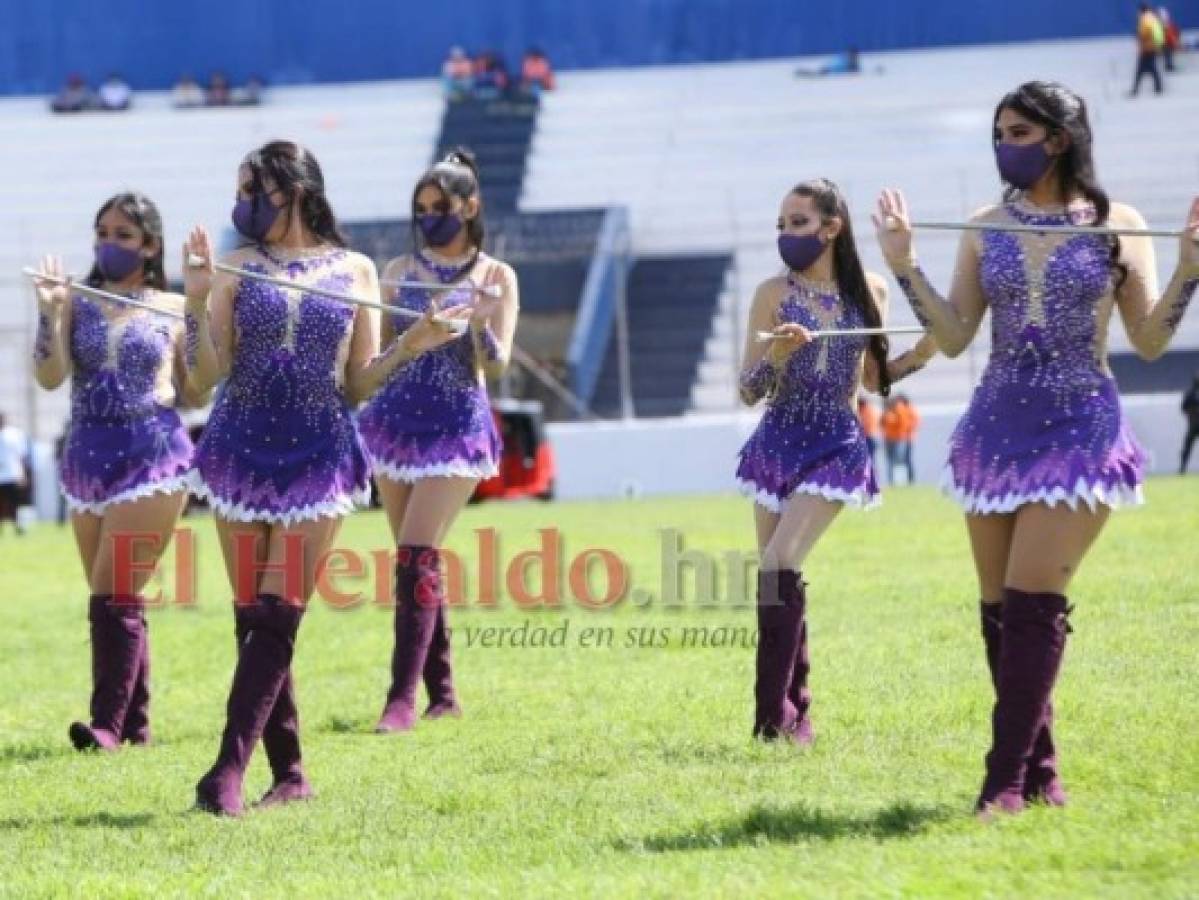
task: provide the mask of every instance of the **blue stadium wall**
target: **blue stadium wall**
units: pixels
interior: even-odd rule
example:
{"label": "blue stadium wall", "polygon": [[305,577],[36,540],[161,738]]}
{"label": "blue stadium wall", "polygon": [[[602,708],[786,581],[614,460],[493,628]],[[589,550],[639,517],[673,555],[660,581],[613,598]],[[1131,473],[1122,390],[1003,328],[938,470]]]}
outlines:
{"label": "blue stadium wall", "polygon": [[[92,81],[117,70],[140,89],[165,88],[184,70],[202,77],[220,68],[237,81],[255,73],[276,84],[423,77],[435,72],[448,46],[456,42],[470,49],[494,46],[514,61],[529,43],[544,46],[559,68],[586,68],[793,56],[838,51],[852,45],[872,50],[1130,33],[1136,6],[1131,0],[824,0],[431,0],[0,0],[0,94],[32,94],[50,92],[73,70]],[[1173,3],[1176,19],[1185,26],[1199,21],[1199,0]]]}

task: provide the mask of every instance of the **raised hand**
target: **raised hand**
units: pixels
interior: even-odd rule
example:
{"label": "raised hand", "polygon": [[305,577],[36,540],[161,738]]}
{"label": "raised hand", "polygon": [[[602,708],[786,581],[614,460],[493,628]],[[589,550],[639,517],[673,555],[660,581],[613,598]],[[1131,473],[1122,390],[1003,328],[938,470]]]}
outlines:
{"label": "raised hand", "polygon": [[206,300],[211,290],[213,275],[213,256],[211,240],[207,230],[202,226],[196,226],[189,235],[183,246],[183,256],[184,288],[187,298],[195,302],[202,302]]}
{"label": "raised hand", "polygon": [[1187,222],[1180,240],[1179,264],[1189,278],[1199,277],[1199,196],[1192,202],[1187,215]]}
{"label": "raised hand", "polygon": [[913,238],[911,224],[906,201],[901,191],[894,189],[884,189],[879,196],[877,211],[871,215],[881,249],[889,266],[895,268],[911,260],[913,256]]}
{"label": "raised hand", "polygon": [[69,290],[66,285],[49,279],[67,279],[60,257],[47,254],[43,259],[39,269],[40,273],[50,277],[45,279],[35,277],[34,282],[35,290],[39,304],[45,312],[57,314],[65,304],[69,296]]}

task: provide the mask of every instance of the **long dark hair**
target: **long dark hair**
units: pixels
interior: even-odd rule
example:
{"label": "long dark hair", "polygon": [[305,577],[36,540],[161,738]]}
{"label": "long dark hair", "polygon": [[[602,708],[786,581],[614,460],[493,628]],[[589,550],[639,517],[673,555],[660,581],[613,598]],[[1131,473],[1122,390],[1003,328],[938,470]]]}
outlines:
{"label": "long dark hair", "polygon": [[[158,243],[157,251],[143,262],[143,279],[145,284],[158,290],[167,290],[167,284],[164,265],[164,234],[161,213],[149,197],[137,192],[130,191],[116,194],[105,201],[95,215],[93,227],[98,227],[101,219],[106,213],[115,208],[144,234],[144,246],[156,239]],[[94,263],[85,281],[89,286],[98,287],[104,283],[105,279],[97,264]]]}
{"label": "long dark hair", "polygon": [[253,181],[254,203],[270,202],[265,195],[264,181],[268,178],[285,197],[289,228],[293,214],[293,205],[296,195],[300,195],[299,213],[305,226],[315,235],[325,241],[339,247],[347,247],[347,239],[342,232],[326,195],[324,176],[316,157],[306,148],[292,141],[274,140],[249,153],[243,162],[251,170]]}
{"label": "long dark hair", "polygon": [[[833,261],[834,275],[843,301],[859,308],[867,328],[882,328],[881,315],[878,304],[869,286],[857,249],[847,204],[843,194],[835,183],[825,178],[818,178],[797,184],[790,193],[809,198],[824,220],[836,217],[842,221],[842,227],[833,243]],[[890,343],[884,334],[869,337],[867,349],[877,364],[879,375],[879,393],[884,397],[889,395],[891,383],[887,366]]]}
{"label": "long dark hair", "polygon": [[482,250],[486,231],[485,226],[483,200],[480,190],[480,174],[474,155],[465,147],[457,147],[428,169],[416,182],[411,199],[413,248],[420,248],[423,244],[423,239],[416,220],[415,209],[417,197],[424,188],[430,186],[436,187],[447,199],[460,198],[464,203],[472,198],[478,198],[478,208],[476,216],[465,223],[468,238],[474,249],[475,259]]}
{"label": "long dark hair", "polygon": [[[1055,170],[1061,194],[1067,203],[1075,195],[1082,195],[1096,210],[1095,226],[1105,224],[1109,216],[1111,204],[1109,196],[1099,183],[1093,157],[1093,135],[1085,101],[1071,90],[1056,82],[1030,81],[1005,94],[996,107],[993,120],[992,145],[999,144],[998,120],[1001,112],[1007,108],[1026,119],[1045,128],[1049,138],[1065,134],[1069,138],[1068,145],[1062,153],[1055,157]],[[1119,262],[1120,244],[1118,236],[1109,237],[1110,261],[1120,283],[1127,275],[1127,268]],[[1004,194],[1006,200],[1012,199],[1019,190],[1008,184]]]}

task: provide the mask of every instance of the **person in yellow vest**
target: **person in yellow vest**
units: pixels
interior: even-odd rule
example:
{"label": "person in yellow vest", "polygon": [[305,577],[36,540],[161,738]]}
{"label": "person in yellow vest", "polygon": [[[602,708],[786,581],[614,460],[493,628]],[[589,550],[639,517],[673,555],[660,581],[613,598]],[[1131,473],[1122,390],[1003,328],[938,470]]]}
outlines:
{"label": "person in yellow vest", "polygon": [[1130,97],[1137,96],[1142,78],[1148,74],[1153,80],[1155,93],[1160,95],[1163,91],[1162,79],[1158,66],[1158,57],[1165,43],[1165,32],[1161,21],[1146,1],[1139,4],[1139,16],[1137,28],[1138,60]]}

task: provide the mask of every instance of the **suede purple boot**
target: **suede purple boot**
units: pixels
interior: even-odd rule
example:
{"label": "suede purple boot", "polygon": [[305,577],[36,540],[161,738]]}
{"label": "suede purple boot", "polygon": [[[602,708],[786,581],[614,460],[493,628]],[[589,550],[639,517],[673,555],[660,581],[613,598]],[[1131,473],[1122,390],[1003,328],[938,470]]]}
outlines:
{"label": "suede purple boot", "polygon": [[1002,614],[1002,634],[997,683],[997,700],[994,711],[992,747],[986,758],[986,774],[975,809],[984,818],[995,812],[1018,812],[1024,808],[1024,778],[1027,758],[1032,751],[1063,658],[1067,632],[1068,602],[1064,596],[1050,593],[1028,593],[1009,588],[1005,592]]}
{"label": "suede purple boot", "polygon": [[405,732],[415,725],[415,698],[436,629],[438,613],[443,602],[439,552],[433,547],[409,545],[397,547],[396,576],[395,641],[391,665],[392,679],[385,707],[375,729],[377,733]]}
{"label": "suede purple boot", "polygon": [[[1065,806],[1068,799],[1057,770],[1056,755],[1051,732],[1053,709],[1050,701],[1046,706],[1045,718],[1037,733],[1032,752],[1026,762],[1025,779],[1023,797],[1026,802],[1042,802],[1051,806]],[[980,603],[980,619],[988,666],[993,686],[997,691],[999,659],[1002,640],[1001,603]]]}
{"label": "suede purple boot", "polygon": [[438,609],[430,646],[423,672],[423,676],[429,699],[429,705],[422,717],[431,720],[445,717],[461,717],[462,711],[457,701],[452,679],[451,641],[447,618],[447,607],[443,602]]}
{"label": "suede purple boot", "polygon": [[806,618],[806,600],[805,603],[805,614],[800,626],[799,646],[794,672],[788,692],[788,698],[797,711],[797,721],[794,738],[797,743],[807,745],[813,743],[814,735],[808,713],[811,703],[811,692],[807,685],[808,676],[810,671],[810,662],[808,646],[808,628]]}
{"label": "suede purple boot", "polygon": [[[272,786],[255,805],[259,807],[269,807],[297,800],[312,799],[314,793],[303,769],[299,730],[298,712],[295,701],[293,677],[289,668],[262,733],[262,742],[272,773]],[[245,621],[236,619],[235,632],[239,646],[246,637]]]}
{"label": "suede purple boot", "polygon": [[756,706],[753,736],[769,742],[780,738],[801,744],[806,743],[799,732],[800,711],[788,695],[795,673],[802,635],[805,605],[804,584],[799,573],[793,570],[759,572],[757,613],[759,634],[756,658],[755,700]]}
{"label": "suede purple boot", "polygon": [[141,650],[137,674],[121,737],[122,741],[135,746],[145,746],[151,743],[151,733],[149,716],[150,700],[150,653],[148,627],[145,617],[143,603]]}
{"label": "suede purple boot", "polygon": [[92,653],[93,689],[90,707],[90,724],[76,721],[69,727],[69,737],[77,750],[96,749],[111,751],[119,749],[129,707],[134,694],[145,638],[141,598],[135,595],[94,594],[89,600],[89,615]]}
{"label": "suede purple boot", "polygon": [[301,606],[290,604],[273,595],[260,595],[252,605],[235,607],[235,614],[245,635],[239,646],[237,663],[227,704],[227,719],[216,762],[196,785],[196,808],[213,814],[237,816],[243,811],[242,782],[255,745],[261,737],[287,676],[294,648],[295,639],[304,610]]}

